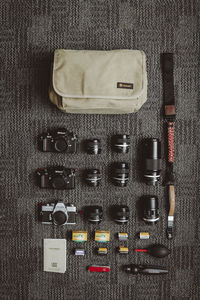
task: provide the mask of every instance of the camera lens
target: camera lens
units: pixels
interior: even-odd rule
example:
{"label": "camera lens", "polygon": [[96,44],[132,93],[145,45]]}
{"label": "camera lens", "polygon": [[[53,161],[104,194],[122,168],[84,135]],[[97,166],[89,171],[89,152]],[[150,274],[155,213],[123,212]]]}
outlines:
{"label": "camera lens", "polygon": [[143,220],[148,223],[156,223],[159,219],[158,199],[156,196],[155,196],[147,196],[142,200],[144,201],[143,203],[144,207]]}
{"label": "camera lens", "polygon": [[129,152],[130,144],[130,139],[129,135],[125,134],[121,134],[123,135],[117,135],[113,137],[113,149],[115,152],[122,153],[124,154]]}
{"label": "camera lens", "polygon": [[86,143],[86,150],[88,154],[100,154],[101,152],[101,144],[99,139],[90,139],[92,140],[87,140]]}
{"label": "camera lens", "polygon": [[161,144],[159,140],[155,138],[154,138],[146,141],[144,145],[144,158],[145,156],[144,176],[145,180],[148,185],[156,185],[158,182],[160,178],[161,164]]}
{"label": "camera lens", "polygon": [[125,205],[116,205],[111,207],[111,213],[112,217],[114,220],[116,222],[120,224],[125,223],[127,223],[129,218],[130,210],[129,212],[129,207]]}
{"label": "camera lens", "polygon": [[64,178],[60,176],[56,176],[52,178],[52,187],[55,189],[61,189],[65,187],[66,185]]}
{"label": "camera lens", "polygon": [[67,143],[66,143],[65,139],[61,138],[57,138],[55,141],[54,146],[56,151],[61,152],[62,152],[66,151],[67,147]]}
{"label": "camera lens", "polygon": [[118,162],[113,165],[112,177],[113,183],[117,186],[121,187],[125,187],[126,186],[128,182],[129,172],[129,167],[127,163],[123,162]]}
{"label": "camera lens", "polygon": [[101,175],[99,169],[91,169],[86,172],[86,177],[85,179],[88,185],[91,186],[95,187],[99,186],[100,181],[101,179]]}
{"label": "camera lens", "polygon": [[103,215],[103,211],[101,206],[88,206],[86,207],[85,208],[85,218],[90,222],[95,224],[96,223],[100,223],[102,220]]}
{"label": "camera lens", "polygon": [[62,225],[66,223],[67,219],[66,215],[65,213],[61,211],[58,211],[54,213],[53,216],[53,220],[56,226],[57,225]]}

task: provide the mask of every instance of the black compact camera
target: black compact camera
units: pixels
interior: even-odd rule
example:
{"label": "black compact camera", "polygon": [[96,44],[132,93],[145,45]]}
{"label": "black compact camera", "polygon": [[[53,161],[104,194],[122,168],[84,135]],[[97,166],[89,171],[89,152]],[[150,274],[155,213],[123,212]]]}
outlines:
{"label": "black compact camera", "polygon": [[45,205],[42,205],[41,208],[39,216],[39,220],[44,224],[64,225],[68,225],[67,224],[71,225],[75,225],[76,223],[76,208],[74,205],[70,204],[66,206],[65,205],[63,202],[59,202],[58,200],[58,202]]}
{"label": "black compact camera", "polygon": [[76,135],[71,132],[70,132],[65,129],[61,128],[54,131],[46,133],[40,136],[39,139],[40,147],[43,152],[59,152],[72,153],[76,153],[77,151],[78,139]]}
{"label": "black compact camera", "polygon": [[48,188],[64,190],[65,189],[74,189],[75,187],[75,170],[73,169],[69,169],[62,167],[49,167],[51,168],[42,169],[38,169],[37,172],[38,177],[39,181],[39,186],[42,188]]}

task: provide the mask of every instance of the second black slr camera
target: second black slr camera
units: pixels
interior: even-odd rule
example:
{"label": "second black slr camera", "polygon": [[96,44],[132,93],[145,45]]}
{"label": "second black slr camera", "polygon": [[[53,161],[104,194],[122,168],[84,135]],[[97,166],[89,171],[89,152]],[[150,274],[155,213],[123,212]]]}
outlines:
{"label": "second black slr camera", "polygon": [[43,152],[59,152],[72,153],[76,153],[77,151],[78,140],[77,135],[76,135],[71,132],[70,132],[63,128],[62,128],[46,133],[40,136],[39,139],[40,147]]}
{"label": "second black slr camera", "polygon": [[42,169],[38,169],[37,172],[38,177],[39,181],[39,186],[42,188],[49,188],[62,190],[67,189],[74,189],[75,187],[75,170],[73,169],[69,169],[62,167],[48,167],[50,168]]}

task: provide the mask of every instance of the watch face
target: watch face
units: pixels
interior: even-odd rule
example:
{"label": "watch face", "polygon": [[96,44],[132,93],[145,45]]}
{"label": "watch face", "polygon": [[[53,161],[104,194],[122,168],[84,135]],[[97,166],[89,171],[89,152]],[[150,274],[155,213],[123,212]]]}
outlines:
{"label": "watch face", "polygon": [[67,219],[67,218],[66,214],[62,211],[58,211],[54,213],[53,216],[53,220],[56,225],[62,225],[66,223]]}
{"label": "watch face", "polygon": [[64,178],[61,176],[54,176],[56,177],[52,178],[52,187],[55,189],[61,189],[65,188],[66,183],[65,182]]}
{"label": "watch face", "polygon": [[63,138],[57,138],[55,141],[55,150],[59,152],[63,152],[66,151],[67,147],[67,143],[65,139]]}

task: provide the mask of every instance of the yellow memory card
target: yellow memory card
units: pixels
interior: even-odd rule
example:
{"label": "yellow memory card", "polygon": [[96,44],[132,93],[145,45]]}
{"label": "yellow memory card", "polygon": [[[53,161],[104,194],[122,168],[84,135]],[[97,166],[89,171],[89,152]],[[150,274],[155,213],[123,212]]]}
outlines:
{"label": "yellow memory card", "polygon": [[95,233],[95,241],[100,242],[109,242],[110,240],[110,231],[96,230]]}
{"label": "yellow memory card", "polygon": [[83,242],[87,241],[87,231],[73,231],[72,234],[72,241],[77,242]]}

